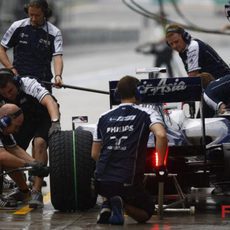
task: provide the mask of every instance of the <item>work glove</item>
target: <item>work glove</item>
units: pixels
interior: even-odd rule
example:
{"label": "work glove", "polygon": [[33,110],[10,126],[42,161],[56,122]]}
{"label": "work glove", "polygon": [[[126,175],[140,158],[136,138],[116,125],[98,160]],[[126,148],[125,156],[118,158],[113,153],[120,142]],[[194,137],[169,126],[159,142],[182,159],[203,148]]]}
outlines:
{"label": "work glove", "polygon": [[167,168],[163,165],[161,166],[159,166],[155,168],[155,173],[157,178],[159,182],[162,182],[166,180],[168,173],[168,172]]}
{"label": "work glove", "polygon": [[49,167],[47,167],[44,163],[35,161],[31,162],[27,163],[26,162],[25,167],[30,167],[32,168],[28,170],[31,174],[33,176],[43,177],[47,177],[49,174]]}
{"label": "work glove", "polygon": [[48,132],[49,137],[53,134],[58,132],[61,131],[61,127],[60,122],[59,120],[55,121],[52,121],[51,126],[49,130],[49,134]]}

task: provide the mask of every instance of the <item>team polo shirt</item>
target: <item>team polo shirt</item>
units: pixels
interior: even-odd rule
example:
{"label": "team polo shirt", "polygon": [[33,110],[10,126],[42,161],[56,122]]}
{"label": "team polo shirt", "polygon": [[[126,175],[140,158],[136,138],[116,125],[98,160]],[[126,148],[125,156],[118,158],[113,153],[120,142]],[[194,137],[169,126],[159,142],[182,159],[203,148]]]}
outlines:
{"label": "team polo shirt", "polygon": [[20,75],[31,75],[39,79],[44,80],[49,80],[52,78],[51,67],[51,61],[53,56],[58,55],[63,53],[62,46],[63,42],[61,32],[59,29],[49,22],[45,22],[43,26],[39,27],[34,27],[30,24],[30,20],[31,19],[27,18],[22,20],[17,21],[12,24],[4,35],[1,41],[1,45],[7,49],[9,48],[13,48],[13,53],[14,59],[13,64],[17,70]]}
{"label": "team polo shirt", "polygon": [[111,110],[103,114],[99,119],[94,135],[94,141],[102,142],[102,148],[99,159],[97,163],[95,174],[97,180],[104,181],[113,181],[128,184],[132,184],[138,176],[143,176],[145,166],[147,143],[150,130],[150,126],[156,123],[163,123],[161,118],[157,112],[148,108],[142,108],[133,104],[121,104],[116,108]]}
{"label": "team polo shirt", "polygon": [[206,72],[207,72],[213,75],[214,78],[217,79],[224,76],[228,74],[230,74],[230,69],[228,66],[212,47],[205,43],[197,39],[193,39],[186,48],[183,52],[179,53],[180,56],[184,64],[185,68],[188,74],[189,73],[193,71]]}
{"label": "team polo shirt", "polygon": [[[46,107],[45,107],[40,103],[42,100],[46,95],[50,95],[49,91],[47,90],[35,79],[27,77],[24,77],[20,78],[20,83],[18,83],[18,94],[16,99],[17,100],[13,102],[22,109],[24,116],[24,122],[35,122],[42,117],[46,116],[48,120],[49,118],[50,120],[49,114]],[[11,101],[4,97],[0,96],[0,103],[2,104],[9,103],[13,103]]]}
{"label": "team polo shirt", "polygon": [[230,103],[230,75],[226,75],[226,76],[211,82],[207,87],[205,90],[204,95],[204,99],[208,105],[214,109],[216,111],[218,111],[219,107],[222,103],[226,104],[226,105]]}

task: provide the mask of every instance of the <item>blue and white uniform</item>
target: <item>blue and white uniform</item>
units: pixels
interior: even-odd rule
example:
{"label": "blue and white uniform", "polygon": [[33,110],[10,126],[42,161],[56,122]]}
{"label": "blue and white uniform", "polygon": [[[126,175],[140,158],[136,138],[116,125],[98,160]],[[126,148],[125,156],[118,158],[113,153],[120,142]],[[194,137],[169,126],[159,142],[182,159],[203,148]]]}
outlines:
{"label": "blue and white uniform", "polygon": [[16,100],[12,102],[6,98],[0,96],[0,100],[1,104],[9,103],[13,103],[22,109],[24,116],[24,121],[18,132],[14,134],[14,138],[19,146],[24,149],[27,149],[31,140],[35,137],[40,137],[44,139],[48,144],[48,131],[51,124],[51,120],[48,112],[46,108],[40,103],[46,95],[50,95],[49,91],[42,87],[40,83],[35,79],[27,77],[22,77],[16,84],[18,88],[18,94]]}
{"label": "blue and white uniform", "polygon": [[126,184],[133,184],[134,181],[143,177],[146,159],[146,152],[150,129],[151,125],[158,123],[164,124],[159,114],[154,110],[147,108],[143,108],[137,105],[128,103],[124,103],[113,109],[101,115],[94,135],[94,141],[102,142],[103,147],[101,151],[100,157],[97,163],[95,174],[98,181],[111,181]]}
{"label": "blue and white uniform", "polygon": [[13,23],[4,35],[1,41],[1,45],[7,49],[13,47],[13,52],[14,58],[13,65],[17,70],[20,76],[30,75],[40,80],[50,81],[53,76],[51,70],[51,65],[52,57],[56,55],[62,55],[63,51],[62,47],[63,43],[61,32],[58,28],[49,22],[45,22],[41,27],[33,27],[30,22],[30,18],[25,18],[27,19],[20,20]]}
{"label": "blue and white uniform", "polygon": [[223,103],[227,105],[230,103],[230,75],[226,75],[226,76],[211,82],[207,87],[205,90],[204,95],[204,99],[205,101],[213,110],[218,111],[220,105]]}
{"label": "blue and white uniform", "polygon": [[184,64],[185,68],[188,74],[189,73],[193,71],[206,72],[207,72],[213,75],[214,78],[217,79],[224,76],[228,74],[230,74],[230,69],[228,66],[212,47],[205,43],[197,39],[192,39],[190,43],[189,43],[184,51],[180,53],[179,54]]}

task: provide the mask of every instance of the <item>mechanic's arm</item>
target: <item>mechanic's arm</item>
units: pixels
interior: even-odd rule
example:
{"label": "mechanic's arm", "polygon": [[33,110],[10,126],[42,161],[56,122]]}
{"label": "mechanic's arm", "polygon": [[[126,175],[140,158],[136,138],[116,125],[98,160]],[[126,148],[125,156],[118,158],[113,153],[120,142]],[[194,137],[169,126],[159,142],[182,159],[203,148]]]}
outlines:
{"label": "mechanic's arm", "polygon": [[26,162],[27,163],[34,161],[34,159],[25,151],[20,147],[17,145],[16,145],[12,147],[4,147],[6,148],[1,147],[0,149],[0,153],[3,158],[2,160],[1,158],[1,163],[3,163],[5,167],[10,167],[14,168],[19,167],[24,167]]}
{"label": "mechanic's arm", "polygon": [[13,74],[18,75],[17,71],[14,67],[13,69],[13,65],[10,60],[7,54],[7,49],[1,45],[0,46],[0,61],[2,65],[6,68],[12,69],[11,70],[15,73]]}
{"label": "mechanic's arm", "polygon": [[51,95],[47,94],[41,101],[40,103],[47,108],[49,114],[51,119],[51,121],[55,121],[59,120],[60,116],[60,114],[59,110],[58,105]]}
{"label": "mechanic's arm", "polygon": [[53,57],[54,65],[54,70],[55,76],[54,78],[55,82],[55,86],[57,86],[61,87],[63,83],[62,79],[63,65],[63,60],[62,55],[56,55]]}
{"label": "mechanic's arm", "polygon": [[193,72],[189,72],[188,75],[190,77],[196,77],[201,73],[198,71],[191,71]]}
{"label": "mechanic's arm", "polygon": [[166,154],[168,146],[168,141],[166,131],[164,127],[161,123],[154,123],[150,128],[151,132],[152,131],[155,136],[156,140],[156,152],[158,153],[159,161],[159,166],[163,166],[164,165],[164,161]]}
{"label": "mechanic's arm", "polygon": [[98,159],[99,159],[101,151],[102,146],[101,142],[95,141],[94,141],[92,145],[91,156],[96,162]]}

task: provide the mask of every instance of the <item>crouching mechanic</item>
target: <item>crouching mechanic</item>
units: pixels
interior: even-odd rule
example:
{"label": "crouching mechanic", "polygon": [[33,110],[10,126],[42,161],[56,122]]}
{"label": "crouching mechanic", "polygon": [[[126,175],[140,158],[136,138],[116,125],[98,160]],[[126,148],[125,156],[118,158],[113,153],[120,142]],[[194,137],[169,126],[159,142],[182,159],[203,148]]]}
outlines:
{"label": "crouching mechanic", "polygon": [[[0,109],[0,167],[4,170],[10,170],[15,169],[20,167],[24,167],[31,166],[32,168],[31,172],[35,175],[44,176],[48,176],[48,168],[43,166],[45,165],[35,161],[32,157],[16,144],[15,140],[12,134],[18,131],[22,124],[24,119],[23,113],[21,109],[17,106],[13,104],[4,104]],[[21,193],[21,201],[28,201],[30,198],[30,191],[27,185],[24,177],[22,172],[13,172],[9,174],[11,178],[15,181]],[[8,199],[0,196],[0,208],[9,208],[18,206],[16,200]]]}
{"label": "crouching mechanic", "polygon": [[[24,122],[18,133],[14,135],[15,138],[19,146],[26,150],[32,139],[32,155],[36,160],[47,164],[48,158],[47,150],[48,144],[48,137],[54,132],[60,130],[59,113],[58,104],[48,90],[47,90],[38,83],[36,79],[25,77],[15,77],[12,71],[8,69],[0,69],[0,98],[3,103],[13,103],[21,107],[24,114]],[[28,205],[32,208],[39,208],[43,207],[43,197],[41,191],[43,178],[35,177],[32,190],[32,197]]]}
{"label": "crouching mechanic", "polygon": [[230,85],[230,75],[226,75],[220,79],[214,80],[209,84],[204,93],[204,99],[209,106],[218,114],[223,114],[228,111],[229,113],[230,107],[230,93],[229,89]]}
{"label": "crouching mechanic", "polygon": [[153,132],[156,138],[156,150],[159,154],[159,168],[164,168],[164,158],[166,154],[168,143],[163,121],[157,112],[151,109],[139,107],[137,104],[139,99],[137,95],[139,80],[131,76],[125,76],[118,82],[117,91],[121,99],[121,103],[118,107],[107,112],[102,115],[99,120],[95,131],[92,149],[92,158],[97,161],[95,173],[96,181],[96,185],[98,192],[104,199],[100,212],[98,216],[97,223],[106,224],[116,224],[120,225],[124,224],[123,207],[127,214],[138,222],[146,222],[152,215],[154,211],[154,201],[144,188],[143,182],[146,159],[147,143],[150,131]]}

